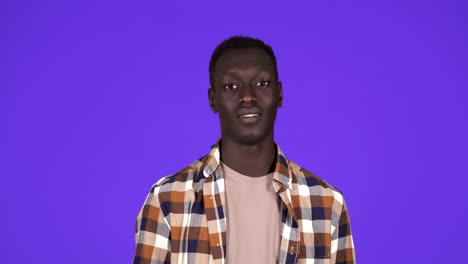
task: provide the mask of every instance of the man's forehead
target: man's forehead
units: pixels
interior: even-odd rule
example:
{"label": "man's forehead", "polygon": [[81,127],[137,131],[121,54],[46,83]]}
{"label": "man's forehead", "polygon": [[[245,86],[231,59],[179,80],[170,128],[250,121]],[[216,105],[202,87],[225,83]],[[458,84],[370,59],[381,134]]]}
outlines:
{"label": "man's forehead", "polygon": [[222,71],[222,69],[220,70],[218,74],[217,73],[218,78],[233,77],[237,77],[241,76],[250,75],[261,76],[259,75],[265,76],[269,76],[274,74],[272,70],[264,68],[264,67],[247,66],[245,67],[241,67],[231,68],[226,71]]}
{"label": "man's forehead", "polygon": [[266,52],[261,49],[257,48],[247,48],[243,49],[231,49],[224,52],[219,59],[216,64],[215,69],[216,72],[223,75],[230,72],[234,72],[241,69],[250,68],[254,68],[260,71],[274,71],[274,63],[272,59]]}

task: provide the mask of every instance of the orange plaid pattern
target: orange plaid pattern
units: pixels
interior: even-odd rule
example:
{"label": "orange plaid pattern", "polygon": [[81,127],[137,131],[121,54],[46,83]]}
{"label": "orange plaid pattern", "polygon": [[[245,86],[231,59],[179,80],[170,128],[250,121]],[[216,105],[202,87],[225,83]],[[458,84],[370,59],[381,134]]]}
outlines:
{"label": "orange plaid pattern", "polygon": [[[153,186],[137,218],[136,227],[136,251],[133,263],[149,263],[153,264],[166,263],[225,263],[226,250],[229,250],[226,240],[226,228],[224,178],[219,162],[219,147],[216,143],[212,148],[210,154],[196,161],[176,174],[162,178]],[[277,159],[272,184],[281,202],[281,239],[278,263],[355,263],[355,254],[348,213],[343,196],[338,190],[318,177],[285,158],[281,150],[277,147]]]}

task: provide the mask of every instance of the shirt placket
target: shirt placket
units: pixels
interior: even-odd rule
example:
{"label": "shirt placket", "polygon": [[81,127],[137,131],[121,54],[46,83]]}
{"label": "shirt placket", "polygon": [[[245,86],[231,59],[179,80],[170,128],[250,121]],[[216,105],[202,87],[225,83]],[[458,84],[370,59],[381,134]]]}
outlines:
{"label": "shirt placket", "polygon": [[216,176],[212,175],[214,176],[209,177],[203,185],[204,201],[208,227],[209,239],[212,257],[215,264],[225,264],[226,249],[226,245],[225,236],[222,235],[223,231],[221,226],[226,226],[225,210],[224,199],[220,199],[223,194],[224,196],[224,192],[220,193],[217,191],[219,190],[218,183],[216,180]]}
{"label": "shirt placket", "polygon": [[[286,217],[283,219],[282,217],[282,233],[281,237],[280,248],[286,248],[287,250],[284,255],[279,254],[280,258],[279,263],[289,264],[296,263],[299,250],[299,246],[300,236],[298,226],[295,217],[294,209],[292,205],[290,191],[286,188],[283,185],[278,193],[280,197],[282,202],[281,211],[282,209],[282,215],[286,213]],[[283,246],[287,244],[287,247]]]}

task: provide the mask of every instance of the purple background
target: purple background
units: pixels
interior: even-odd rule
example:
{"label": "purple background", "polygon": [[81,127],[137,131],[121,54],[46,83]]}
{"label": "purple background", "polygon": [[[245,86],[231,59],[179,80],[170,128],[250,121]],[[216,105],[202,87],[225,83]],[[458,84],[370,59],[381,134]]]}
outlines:
{"label": "purple background", "polygon": [[2,180],[1,263],[131,263],[134,252],[134,225],[136,216],[152,184],[162,176],[175,172],[206,153],[219,136],[218,117],[210,112],[207,100],[209,58],[214,47],[223,39],[235,33],[260,37],[273,46],[278,58],[280,78],[283,82],[285,101],[277,120],[276,138],[286,155],[343,191],[348,203],[359,263],[452,263],[466,261],[467,218],[468,136],[467,114],[468,62],[467,4],[462,1],[311,1],[307,3],[274,4],[254,1],[169,3],[165,1],[12,1],[1,4],[1,102],[0,174]]}

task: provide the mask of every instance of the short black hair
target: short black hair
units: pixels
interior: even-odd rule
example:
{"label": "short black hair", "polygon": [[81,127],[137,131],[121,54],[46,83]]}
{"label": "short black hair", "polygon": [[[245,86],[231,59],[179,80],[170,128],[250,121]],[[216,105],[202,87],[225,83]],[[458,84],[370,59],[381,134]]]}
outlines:
{"label": "short black hair", "polygon": [[256,48],[260,49],[264,51],[269,55],[272,60],[274,64],[275,74],[278,81],[278,74],[276,57],[275,56],[272,48],[263,41],[259,39],[245,36],[232,36],[220,43],[215,49],[211,57],[209,64],[209,74],[210,84],[213,89],[214,85],[213,75],[214,69],[217,62],[223,53],[229,50],[236,49]]}

